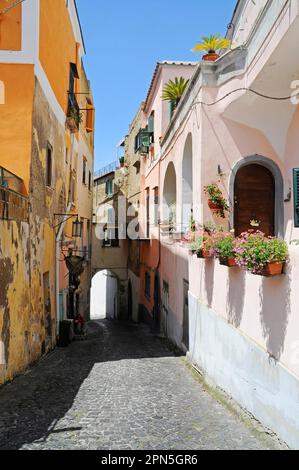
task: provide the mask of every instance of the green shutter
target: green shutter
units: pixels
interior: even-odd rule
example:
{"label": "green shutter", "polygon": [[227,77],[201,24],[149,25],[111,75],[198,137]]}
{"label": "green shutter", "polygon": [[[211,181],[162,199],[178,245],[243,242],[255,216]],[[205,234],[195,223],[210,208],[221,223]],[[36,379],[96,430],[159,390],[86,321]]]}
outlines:
{"label": "green shutter", "polygon": [[150,133],[154,133],[154,115],[151,115],[148,120],[148,132]]}
{"label": "green shutter", "polygon": [[299,168],[293,170],[294,180],[294,219],[295,227],[299,227]]}
{"label": "green shutter", "polygon": [[144,147],[149,148],[150,146],[150,134],[148,132],[144,131],[142,131],[141,134],[141,147]]}

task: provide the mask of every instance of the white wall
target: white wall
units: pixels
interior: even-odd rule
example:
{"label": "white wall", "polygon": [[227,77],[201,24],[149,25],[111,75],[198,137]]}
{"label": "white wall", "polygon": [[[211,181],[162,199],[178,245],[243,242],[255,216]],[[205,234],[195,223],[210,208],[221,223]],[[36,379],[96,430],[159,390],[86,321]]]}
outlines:
{"label": "white wall", "polygon": [[232,396],[237,402],[251,413],[265,426],[272,430],[292,448],[299,449],[299,383],[297,378],[281,364],[270,358],[266,352],[253,341],[241,333],[213,310],[207,307],[190,293],[189,298],[189,324],[190,346],[189,357],[206,375],[211,381]]}
{"label": "white wall", "polygon": [[92,282],[91,294],[90,317],[91,320],[95,320],[107,318],[114,319],[117,311],[117,302],[118,286],[118,282],[115,276],[109,271],[105,270],[98,273],[93,277]]}

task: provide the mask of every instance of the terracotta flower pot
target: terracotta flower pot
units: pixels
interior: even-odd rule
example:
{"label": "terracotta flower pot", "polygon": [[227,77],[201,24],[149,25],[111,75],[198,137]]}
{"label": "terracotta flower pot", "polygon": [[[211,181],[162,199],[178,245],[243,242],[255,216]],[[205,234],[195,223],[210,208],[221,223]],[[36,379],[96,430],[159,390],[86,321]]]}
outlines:
{"label": "terracotta flower pot", "polygon": [[68,129],[69,129],[72,134],[76,133],[78,130],[78,128],[76,122],[74,118],[68,116],[66,120],[66,125]]}
{"label": "terracotta flower pot", "polygon": [[273,262],[266,265],[259,274],[266,277],[270,277],[280,275],[283,273],[283,268],[284,270],[285,263],[281,262]]}
{"label": "terracotta flower pot", "polygon": [[203,56],[202,58],[204,61],[208,61],[213,62],[217,60],[220,56],[220,55],[214,52],[210,52],[212,53],[209,53]]}
{"label": "terracotta flower pot", "polygon": [[221,265],[229,267],[233,267],[237,266],[237,264],[235,258],[231,257],[219,257],[220,265]]}
{"label": "terracotta flower pot", "polygon": [[201,250],[200,252],[197,252],[197,257],[200,258],[204,259],[208,259],[212,258],[212,257],[209,251],[205,250]]}
{"label": "terracotta flower pot", "polygon": [[209,200],[208,203],[209,208],[213,211],[222,211],[222,205],[217,203],[215,203],[211,200]]}

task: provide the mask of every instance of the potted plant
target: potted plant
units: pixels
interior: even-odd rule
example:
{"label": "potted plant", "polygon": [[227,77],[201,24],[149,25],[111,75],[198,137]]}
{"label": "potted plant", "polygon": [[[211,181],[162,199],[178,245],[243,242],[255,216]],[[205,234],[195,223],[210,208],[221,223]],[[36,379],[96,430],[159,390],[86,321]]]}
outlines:
{"label": "potted plant", "polygon": [[210,209],[218,216],[222,218],[225,218],[225,212],[229,210],[229,206],[220,189],[217,184],[213,183],[203,188],[205,193],[209,196],[208,204]]}
{"label": "potted plant", "polygon": [[72,133],[76,133],[78,130],[80,125],[83,121],[83,115],[80,111],[75,105],[68,110],[66,122],[67,126],[71,132]]}
{"label": "potted plant", "polygon": [[122,167],[120,168],[124,167],[125,163],[125,157],[123,156],[119,158],[120,167]]}
{"label": "potted plant", "polygon": [[174,82],[173,80],[169,80],[163,89],[162,100],[165,101],[169,101],[171,105],[171,114],[173,114],[177,107],[180,101],[182,96],[186,89],[188,85],[189,81],[182,77],[178,78],[179,77],[175,77]]}
{"label": "potted plant", "polygon": [[214,235],[212,234],[224,232],[224,227],[221,225],[217,225],[210,221],[209,221],[203,224],[203,226],[204,232],[209,235]]}
{"label": "potted plant", "polygon": [[205,258],[206,259],[213,258],[213,238],[204,234],[203,237],[202,251],[199,257]]}
{"label": "potted plant", "polygon": [[206,54],[201,58],[206,61],[216,61],[220,56],[216,51],[229,48],[232,44],[230,40],[225,38],[222,38],[220,34],[214,35],[212,34],[208,37],[202,37],[201,41],[191,50],[194,52],[206,52]]}
{"label": "potted plant", "polygon": [[288,257],[288,248],[285,241],[274,237],[266,237],[265,234],[260,231],[249,230],[236,239],[234,250],[237,264],[242,267],[245,267],[246,269],[254,274],[270,277],[271,276],[281,275]]}
{"label": "potted plant", "polygon": [[227,233],[223,232],[219,232],[212,235],[213,241],[213,248],[215,256],[219,258],[220,264],[228,267],[232,267],[237,266],[234,249],[235,247],[235,238],[233,234],[229,232]]}

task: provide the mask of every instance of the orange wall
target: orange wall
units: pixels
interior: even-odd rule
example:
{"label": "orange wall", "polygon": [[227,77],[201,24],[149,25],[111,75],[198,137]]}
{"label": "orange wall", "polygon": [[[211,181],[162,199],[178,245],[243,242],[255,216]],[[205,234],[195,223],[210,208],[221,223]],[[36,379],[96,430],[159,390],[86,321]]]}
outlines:
{"label": "orange wall", "polygon": [[[17,6],[5,14],[0,16],[0,50],[12,50],[16,51],[21,50],[21,27],[22,13],[22,9],[21,5]],[[0,0],[0,12],[5,8],[11,4],[11,2],[7,2],[7,0]]]}
{"label": "orange wall", "polygon": [[[65,0],[40,0],[40,61],[47,76],[58,101],[63,109],[67,111],[67,103],[68,97],[67,92],[69,88],[69,80],[70,62],[76,63],[77,61],[77,47],[70,19]],[[80,75],[80,67],[77,63],[79,73]]]}
{"label": "orange wall", "polygon": [[33,65],[5,64],[0,64],[0,79],[4,82],[5,90],[5,104],[0,106],[0,165],[23,179],[27,190],[28,188],[31,154],[32,130],[32,112],[34,89],[34,70]]}

